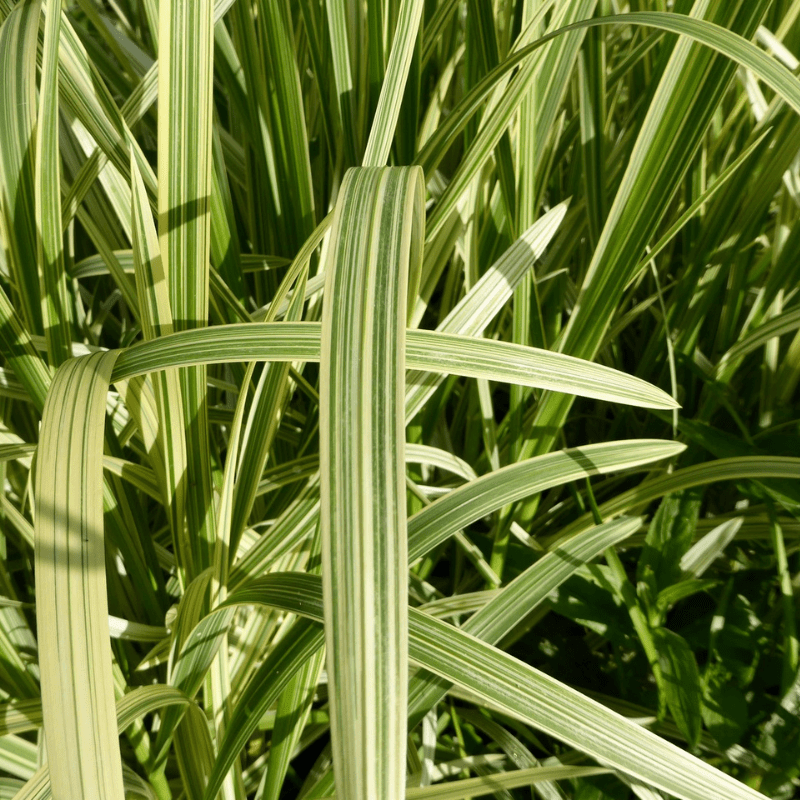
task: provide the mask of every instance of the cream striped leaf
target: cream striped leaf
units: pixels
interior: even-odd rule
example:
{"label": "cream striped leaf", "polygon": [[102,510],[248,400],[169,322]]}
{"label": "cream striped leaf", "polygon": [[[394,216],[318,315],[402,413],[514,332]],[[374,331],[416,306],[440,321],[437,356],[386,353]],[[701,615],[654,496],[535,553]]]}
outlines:
{"label": "cream striped leaf", "polygon": [[348,171],[336,206],[328,254],[322,327],[320,389],[321,520],[327,656],[331,711],[331,733],[338,792],[347,797],[403,798],[405,779],[407,671],[407,575],[403,399],[408,274],[420,260],[424,218],[422,170],[418,168],[365,168]]}
{"label": "cream striped leaf", "polygon": [[339,120],[344,136],[344,145],[348,164],[352,166],[358,163],[363,145],[358,105],[356,94],[357,72],[357,55],[352,51],[348,21],[348,15],[360,17],[360,9],[350,5],[344,0],[331,0],[325,4],[330,38],[330,48],[333,72],[338,102]]}
{"label": "cream striped leaf", "polygon": [[43,413],[36,476],[35,558],[37,581],[37,617],[43,712],[55,797],[124,800],[121,758],[117,739],[106,589],[102,494],[102,453],[103,423],[109,379],[117,353],[113,352],[68,360],[55,375]]}
{"label": "cream striped leaf", "polygon": [[18,288],[18,307],[27,330],[34,333],[43,333],[38,272],[29,267],[37,261],[37,235],[35,219],[35,203],[33,162],[36,116],[36,56],[41,0],[27,0],[16,5],[3,24],[0,34],[0,72],[4,77],[0,84],[0,177],[0,231],[8,256],[10,269]]}
{"label": "cream striped leaf", "polygon": [[[624,518],[598,526],[568,540],[555,547],[488,600],[464,625],[464,631],[492,645],[496,644],[539,605],[581,565],[594,559],[607,547],[613,547],[635,532],[642,524],[637,518]],[[410,726],[415,725],[446,693],[450,687],[447,682],[423,670],[413,676],[409,690],[409,710]]]}
{"label": "cream striped leaf", "polygon": [[35,188],[36,223],[39,234],[37,252],[42,295],[42,316],[50,364],[57,367],[71,354],[70,305],[66,285],[61,217],[61,163],[58,138],[59,112],[58,68],[61,25],[61,6],[59,0],[49,0],[45,14],[45,29],[42,62],[42,75],[39,96],[39,106],[36,135]]}
{"label": "cream striped leaf", "polygon": [[553,486],[593,475],[624,469],[629,469],[680,454],[686,447],[676,442],[653,440],[625,440],[559,451],[516,463],[482,476],[450,492],[408,519],[409,559],[413,561],[431,550],[461,528],[516,500],[528,497]]}
{"label": "cream striped leaf", "polygon": [[[138,687],[121,697],[116,704],[116,720],[117,728],[120,733],[146,714],[159,709],[175,705],[186,706],[192,701],[178,689],[161,684]],[[52,786],[50,776],[50,765],[45,763],[15,796],[15,800],[48,800],[52,795]],[[130,771],[123,766],[123,778],[127,788]],[[31,716],[35,716],[35,711],[31,710]]]}
{"label": "cream striped leaf", "polygon": [[[406,792],[406,800],[466,800],[520,787],[531,786],[544,781],[565,780],[596,775],[606,774],[611,770],[595,767],[548,766],[490,774],[482,777],[464,779],[443,784],[424,787],[409,787]],[[332,800],[333,794],[320,800]]]}
{"label": "cream striped leaf", "polygon": [[[559,350],[591,360],[597,352],[622,292],[690,162],[687,153],[694,154],[717,106],[734,74],[734,64],[726,58],[688,39],[681,38],[675,45],[654,94],[581,287],[574,312],[560,338]],[[753,34],[768,4],[765,0],[752,0],[743,4],[695,2],[691,16],[709,18],[747,36]],[[573,402],[568,396],[545,394],[538,405],[534,425],[544,432],[537,439],[525,443],[522,455],[546,452],[554,443],[554,432],[560,429]],[[672,22],[684,23],[682,32],[710,26],[672,14],[664,14]],[[740,41],[731,31],[726,31],[727,37],[735,42]]]}
{"label": "cream striped leaf", "polygon": [[402,0],[395,31],[395,37],[381,88],[381,92],[362,162],[364,166],[384,166],[387,162],[403,99],[406,82],[417,37],[424,4],[423,0]]}
{"label": "cream striped leaf", "polygon": [[[153,375],[153,394],[158,427],[151,460],[161,489],[172,533],[173,546],[178,562],[180,579],[185,585],[187,576],[195,574],[192,547],[184,527],[186,454],[184,415],[179,377],[176,370],[165,370]],[[145,341],[151,341],[172,333],[173,323],[167,278],[142,176],[133,157],[131,163],[132,185],[132,199],[133,259],[142,330]]]}
{"label": "cream striped leaf", "polygon": [[[413,608],[409,608],[409,656],[412,661],[449,682],[465,688],[484,701],[595,758],[601,763],[684,800],[765,800],[763,795],[570,687],[463,631]],[[261,603],[280,608],[317,620],[323,617],[322,584],[316,576],[300,573],[274,573],[261,579],[238,599],[242,602]]]}
{"label": "cream striped leaf", "polygon": [[[601,517],[607,518],[626,513],[630,509],[681,490],[727,480],[787,480],[792,484],[800,478],[800,458],[781,456],[741,456],[743,457],[724,458],[683,468],[620,494],[599,506]],[[591,515],[585,515],[568,526],[559,534],[559,538],[567,537],[592,526]]]}
{"label": "cream striped leaf", "polygon": [[295,58],[291,8],[288,0],[260,0],[258,17],[261,27],[264,54],[268,75],[274,90],[270,92],[276,133],[276,167],[280,175],[279,188],[285,223],[282,232],[288,252],[295,252],[312,232],[315,224],[314,196],[308,150],[308,138],[301,86]]}
{"label": "cream striped leaf", "polygon": [[[437,327],[438,332],[479,336],[512,295],[514,289],[542,255],[563,222],[570,202],[565,201],[546,212],[492,265]],[[413,372],[407,378],[408,386],[406,396],[406,419],[411,420],[435,390],[442,378]]]}
{"label": "cream striped leaf", "polygon": [[[158,197],[160,250],[168,282],[174,329],[178,331],[205,327],[208,323],[208,299],[210,244],[210,208],[212,165],[212,126],[213,0],[163,0],[160,4],[160,64],[158,88]],[[186,479],[196,489],[187,495],[186,513],[193,553],[194,575],[210,565],[214,545],[215,529],[207,414],[205,366],[196,366],[180,372],[186,442]]]}
{"label": "cream striped leaf", "polygon": [[[535,387],[651,408],[671,409],[676,403],[667,393],[640,379],[607,367],[549,351],[486,339],[427,331],[407,330],[406,366],[412,371],[407,381],[416,381],[416,390],[409,391],[413,410],[431,393],[442,374],[453,374]],[[254,360],[283,361],[319,361],[321,328],[318,323],[290,323],[286,322],[227,325],[175,334],[139,344],[121,352],[114,373],[114,381],[126,379],[149,372],[180,366]]]}
{"label": "cream striped leaf", "polygon": [[[62,223],[65,227],[74,216],[83,199],[102,170],[109,161],[108,150],[98,146],[84,164],[74,180],[64,201]],[[129,129],[142,118],[157,99],[159,75],[159,62],[155,61],[151,66],[121,108],[119,113]],[[216,0],[214,7],[214,24],[218,23],[231,6],[235,0]],[[155,187],[155,183],[150,173],[146,182],[149,191]],[[137,151],[137,160],[141,166],[143,162],[139,160]]]}

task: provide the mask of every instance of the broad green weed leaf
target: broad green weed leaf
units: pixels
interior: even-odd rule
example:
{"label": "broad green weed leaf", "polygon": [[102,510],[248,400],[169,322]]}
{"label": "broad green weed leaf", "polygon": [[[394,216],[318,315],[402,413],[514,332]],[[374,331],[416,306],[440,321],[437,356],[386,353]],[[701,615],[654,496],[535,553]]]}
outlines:
{"label": "broad green weed leaf", "polygon": [[688,491],[666,497],[660,504],[649,527],[644,546],[638,562],[637,573],[641,581],[645,570],[651,570],[654,576],[657,591],[673,584],[680,577],[681,571],[680,562],[693,541],[701,499],[697,492]]}
{"label": "broad green weed leaf", "polygon": [[702,724],[701,710],[702,698],[699,673],[694,656],[688,644],[683,638],[666,628],[659,627],[651,631],[658,653],[667,705],[678,727],[691,748],[696,747],[701,732]]}
{"label": "broad green weed leaf", "polygon": [[744,693],[736,686],[730,683],[731,675],[723,670],[706,670],[703,682],[703,690],[701,711],[704,723],[709,732],[723,748],[729,747],[738,742],[748,726],[748,705]]}

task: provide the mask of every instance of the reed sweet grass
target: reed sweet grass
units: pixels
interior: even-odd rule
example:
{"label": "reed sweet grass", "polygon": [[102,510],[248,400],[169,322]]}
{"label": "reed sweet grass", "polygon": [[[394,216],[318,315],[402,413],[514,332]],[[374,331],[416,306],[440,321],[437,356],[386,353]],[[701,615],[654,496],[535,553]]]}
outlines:
{"label": "reed sweet grass", "polygon": [[800,273],[800,0],[18,0],[0,0],[0,782],[0,798],[211,800],[522,798],[740,800],[795,797],[800,776],[797,609],[800,478]]}

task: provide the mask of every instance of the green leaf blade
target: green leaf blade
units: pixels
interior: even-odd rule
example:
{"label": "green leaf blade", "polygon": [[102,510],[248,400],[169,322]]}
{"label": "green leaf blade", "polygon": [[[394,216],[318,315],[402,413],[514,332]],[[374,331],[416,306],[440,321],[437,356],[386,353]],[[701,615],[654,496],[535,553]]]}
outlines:
{"label": "green leaf blade", "polygon": [[37,614],[44,723],[48,738],[48,754],[55,797],[100,797],[123,800],[122,767],[117,737],[106,592],[102,499],[96,488],[102,481],[102,425],[108,381],[116,354],[98,354],[66,362],[56,375],[44,410],[36,482],[36,528]]}
{"label": "green leaf blade", "polygon": [[407,685],[407,573],[403,403],[406,303],[409,264],[418,259],[422,223],[422,174],[419,168],[362,168],[348,172],[337,204],[330,247],[323,313],[321,365],[321,520],[328,674],[331,688],[332,741],[338,791],[348,797],[400,798],[404,797]]}

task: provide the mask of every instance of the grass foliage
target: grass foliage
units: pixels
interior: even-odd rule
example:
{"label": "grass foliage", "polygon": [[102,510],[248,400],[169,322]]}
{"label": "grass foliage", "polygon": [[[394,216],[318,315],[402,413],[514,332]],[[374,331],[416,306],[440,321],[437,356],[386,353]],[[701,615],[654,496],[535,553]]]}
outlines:
{"label": "grass foliage", "polygon": [[800,648],[797,630],[800,523],[800,79],[800,0],[0,0],[0,798],[211,800],[524,798],[738,800],[794,798],[800,785]]}

